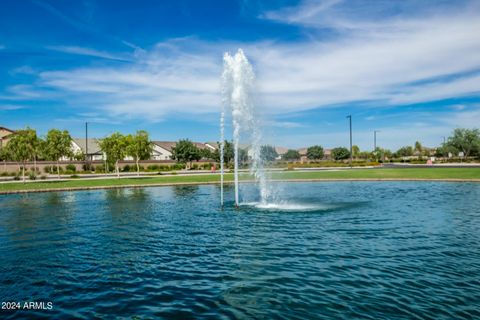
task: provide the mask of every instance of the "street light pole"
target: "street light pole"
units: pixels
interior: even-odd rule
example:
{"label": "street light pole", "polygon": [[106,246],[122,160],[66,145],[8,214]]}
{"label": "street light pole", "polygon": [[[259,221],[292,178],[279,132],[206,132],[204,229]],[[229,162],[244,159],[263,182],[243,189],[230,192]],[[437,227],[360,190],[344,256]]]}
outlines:
{"label": "street light pole", "polygon": [[349,115],[346,117],[349,118],[349,122],[350,136],[350,167],[352,167],[352,161],[353,157],[352,150],[352,117],[353,116]]}

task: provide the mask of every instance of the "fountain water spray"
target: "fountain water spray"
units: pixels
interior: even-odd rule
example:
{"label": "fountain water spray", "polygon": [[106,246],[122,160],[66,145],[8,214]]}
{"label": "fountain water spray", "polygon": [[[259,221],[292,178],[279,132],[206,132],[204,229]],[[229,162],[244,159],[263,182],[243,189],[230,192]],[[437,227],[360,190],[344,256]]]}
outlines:
{"label": "fountain water spray", "polygon": [[226,100],[222,98],[222,106],[220,122],[220,138],[221,136],[220,145],[220,158],[221,184],[220,199],[221,205],[223,208],[224,198],[224,153],[225,143],[224,128],[225,110]]}
{"label": "fountain water spray", "polygon": [[[252,95],[255,77],[252,67],[240,48],[233,57],[228,53],[224,53],[224,68],[222,76],[222,85],[223,105],[224,111],[226,106],[230,106],[232,113],[234,154],[234,173],[235,195],[235,205],[239,206],[239,179],[238,175],[239,161],[239,149],[240,137],[242,133],[246,134],[249,145],[248,154],[252,162],[250,171],[259,185],[261,202],[267,204],[270,194],[260,152],[261,148],[261,136],[260,127],[253,103]],[[224,116],[224,112],[222,112],[222,120]]]}

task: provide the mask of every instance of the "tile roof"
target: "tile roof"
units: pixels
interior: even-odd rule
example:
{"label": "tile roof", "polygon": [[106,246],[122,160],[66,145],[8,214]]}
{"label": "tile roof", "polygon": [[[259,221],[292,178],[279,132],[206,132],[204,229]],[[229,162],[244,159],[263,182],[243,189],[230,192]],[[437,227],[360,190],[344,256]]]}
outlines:
{"label": "tile roof", "polygon": [[[177,142],[175,141],[153,141],[151,142],[162,148],[166,150],[171,152],[173,147],[175,147]],[[196,147],[200,149],[204,149],[209,148],[203,143],[197,142],[193,142],[192,140],[192,142]]]}
{"label": "tile roof", "polygon": [[[88,141],[88,154],[102,154],[100,146],[99,147],[98,139],[94,138],[89,138]],[[85,143],[86,139],[84,138],[73,138],[73,140],[82,150],[84,152],[86,151],[85,147],[86,145]]]}

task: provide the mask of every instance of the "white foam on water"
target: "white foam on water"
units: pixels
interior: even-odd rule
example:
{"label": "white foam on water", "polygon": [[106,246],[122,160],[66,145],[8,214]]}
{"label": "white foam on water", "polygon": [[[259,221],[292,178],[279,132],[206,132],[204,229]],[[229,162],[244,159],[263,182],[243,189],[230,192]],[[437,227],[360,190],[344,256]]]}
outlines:
{"label": "white foam on water", "polygon": [[248,202],[244,203],[241,203],[240,206],[255,207],[253,208],[272,211],[296,211],[300,212],[313,211],[322,211],[334,209],[338,206],[327,204],[314,204],[296,203],[288,202],[274,203],[252,202]]}

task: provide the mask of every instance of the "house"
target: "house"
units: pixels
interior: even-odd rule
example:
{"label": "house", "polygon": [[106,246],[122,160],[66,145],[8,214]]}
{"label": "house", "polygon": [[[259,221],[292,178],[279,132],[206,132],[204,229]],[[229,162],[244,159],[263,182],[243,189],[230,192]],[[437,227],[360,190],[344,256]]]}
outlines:
{"label": "house", "polygon": [[[301,163],[306,162],[310,160],[307,158],[307,152],[308,148],[301,148],[296,150],[300,153],[300,161],[303,162]],[[323,158],[324,160],[331,159],[331,149],[324,149],[324,156]]]}
{"label": "house", "polygon": [[172,149],[176,144],[176,142],[162,141],[152,141],[153,147],[151,158],[153,160],[172,160]]}
{"label": "house", "polygon": [[283,156],[283,155],[290,149],[283,147],[276,146],[274,147],[277,154],[276,160],[281,160]]}
{"label": "house", "polygon": [[[152,141],[153,147],[151,158],[153,160],[172,160],[172,150],[176,145],[177,142],[173,141]],[[210,142],[204,143],[196,142],[192,142],[198,149],[202,150],[207,149],[213,152],[217,149],[216,143]]]}
{"label": "house", "polygon": [[87,140],[84,138],[74,138],[72,141],[72,150],[74,154],[86,154],[88,149],[87,160],[91,161],[104,160],[104,154],[101,150],[98,139],[94,138],[90,138]]}
{"label": "house", "polygon": [[15,132],[15,131],[4,127],[0,127],[0,148],[6,145],[6,144],[11,137]]}
{"label": "house", "polygon": [[219,149],[219,146],[217,142],[205,142],[204,145],[208,148],[209,148],[211,152],[213,152],[218,149]]}

